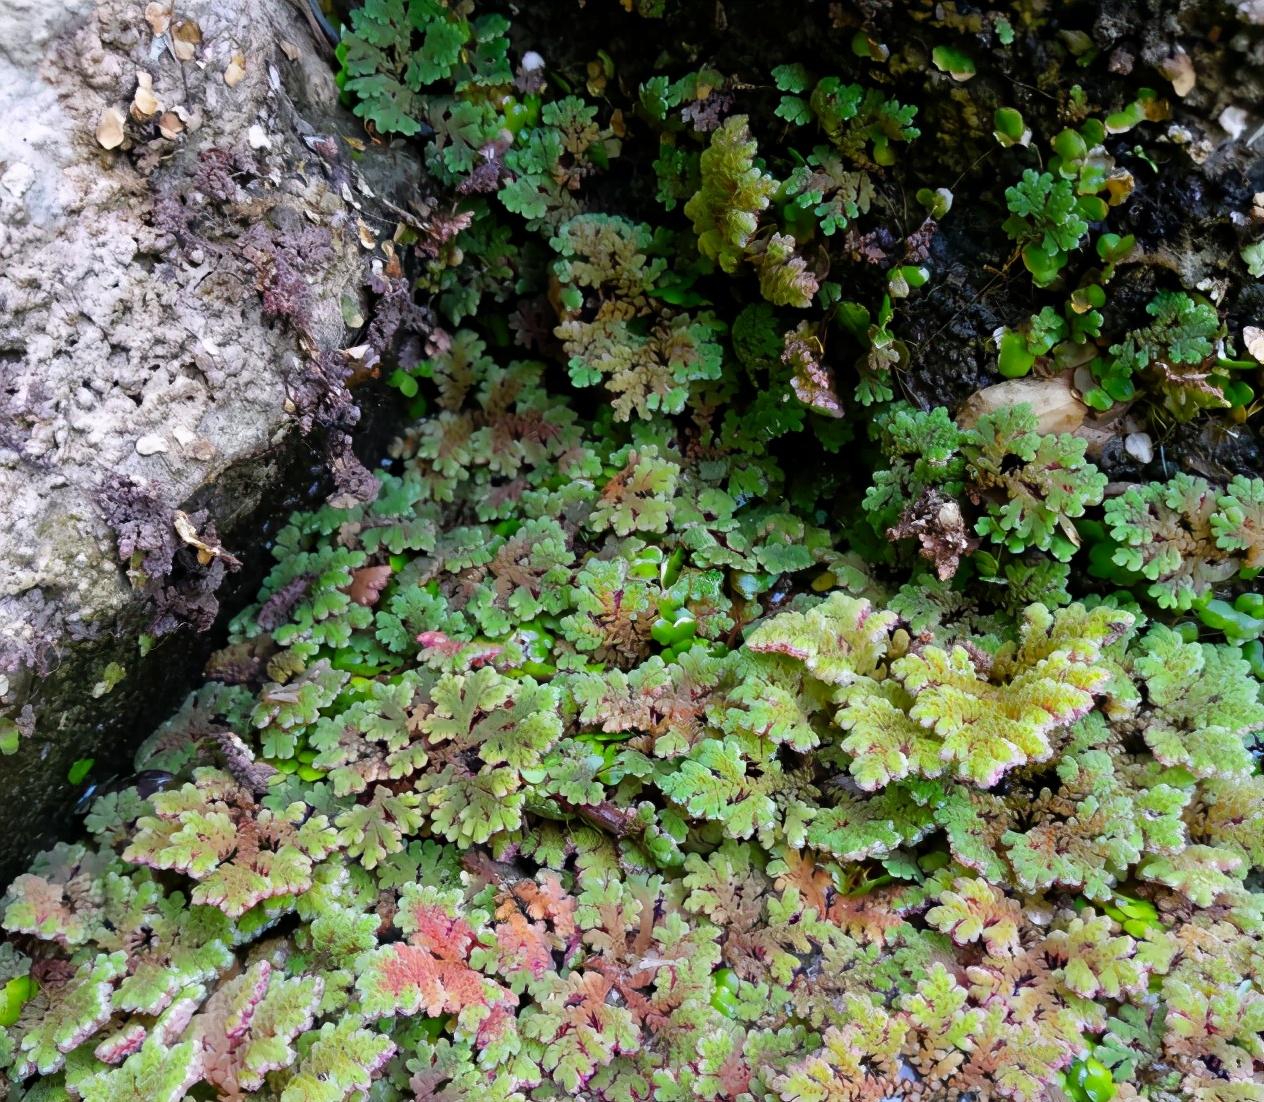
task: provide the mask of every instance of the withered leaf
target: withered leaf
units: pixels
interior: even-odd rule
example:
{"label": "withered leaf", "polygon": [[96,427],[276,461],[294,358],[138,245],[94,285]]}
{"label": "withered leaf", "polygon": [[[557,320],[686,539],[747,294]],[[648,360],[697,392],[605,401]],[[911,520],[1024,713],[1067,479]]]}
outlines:
{"label": "withered leaf", "polygon": [[364,567],[354,571],[348,593],[352,601],[363,606],[372,606],[376,604],[383,589],[389,581],[393,570],[388,564],[374,566]]}

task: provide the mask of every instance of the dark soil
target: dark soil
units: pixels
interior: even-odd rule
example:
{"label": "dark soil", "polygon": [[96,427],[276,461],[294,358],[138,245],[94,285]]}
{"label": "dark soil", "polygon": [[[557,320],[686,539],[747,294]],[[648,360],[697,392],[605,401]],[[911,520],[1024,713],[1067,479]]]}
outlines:
{"label": "dark soil", "polygon": [[[1231,213],[1249,211],[1254,192],[1264,189],[1264,158],[1244,142],[1231,142],[1216,120],[1224,107],[1259,102],[1264,44],[1260,28],[1244,28],[1220,5],[1199,0],[1035,5],[1036,23],[1003,47],[992,32],[989,8],[967,4],[722,1],[672,5],[665,21],[651,22],[618,10],[574,20],[567,4],[526,4],[514,14],[519,47],[544,52],[550,64],[580,77],[599,50],[614,60],[618,101],[634,101],[640,81],[652,73],[680,74],[708,64],[739,79],[736,108],[753,116],[763,134],[791,130],[772,116],[779,96],[766,77],[771,66],[789,60],[876,86],[903,103],[917,103],[923,138],[902,150],[897,166],[877,172],[879,200],[858,228],[883,234],[897,260],[902,236],[916,229],[923,214],[912,197],[919,187],[950,187],[956,203],[931,244],[932,284],[900,304],[894,328],[911,353],[898,381],[902,396],[921,406],[958,406],[976,390],[997,382],[994,331],[1015,325],[1067,290],[1097,259],[1089,256],[1067,270],[1066,287],[1036,290],[1001,227],[1006,215],[1004,189],[1031,161],[1030,150],[1003,150],[992,136],[992,111],[1000,105],[1018,107],[1035,133],[1047,136],[1090,115],[1117,110],[1145,87],[1154,88],[1172,104],[1172,118],[1107,138],[1107,149],[1136,179],[1132,199],[1111,211],[1111,230],[1136,235],[1141,261],[1123,268],[1112,283],[1101,343],[1105,346],[1146,321],[1145,307],[1157,290],[1214,286],[1224,293],[1225,316],[1231,335],[1262,315],[1264,292],[1245,272],[1236,249],[1260,231],[1235,225]],[[1216,430],[1181,428],[1165,444],[1164,462],[1205,470],[1261,472],[1258,436],[1252,424]],[[624,146],[624,163],[637,168],[609,176],[593,197],[604,208],[655,223],[664,216],[643,184],[654,179],[644,166],[658,154],[635,126]],[[977,58],[979,73],[967,86],[957,84],[929,64],[931,46],[945,42],[946,26],[957,28],[957,43]],[[862,301],[880,297],[886,266],[857,264],[828,273]],[[1183,101],[1157,67],[1180,48],[1193,58],[1199,82]],[[856,58],[850,39],[862,23],[892,50],[892,63],[878,65]],[[1172,141],[1174,125],[1187,140],[1185,148]]]}

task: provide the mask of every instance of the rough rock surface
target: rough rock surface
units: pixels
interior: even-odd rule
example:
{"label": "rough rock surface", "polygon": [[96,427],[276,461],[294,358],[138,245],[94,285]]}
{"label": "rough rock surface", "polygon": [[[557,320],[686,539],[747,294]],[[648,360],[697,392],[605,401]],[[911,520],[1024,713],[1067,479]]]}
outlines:
{"label": "rough rock surface", "polygon": [[[0,871],[6,874],[72,800],[65,770],[78,757],[109,758],[135,727],[169,704],[199,656],[193,630],[215,616],[215,588],[233,560],[198,554],[190,539],[249,551],[242,578],[258,571],[263,555],[257,521],[297,485],[308,484],[323,439],[345,493],[366,477],[345,447],[355,414],[342,379],[356,363],[339,352],[392,275],[388,223],[338,137],[337,93],[320,44],[289,0],[180,0],[173,21],[160,5],[110,0],[5,0],[0,15],[0,517],[0,744],[19,736],[17,753],[0,759]],[[145,658],[136,644],[143,632],[161,637]],[[191,522],[177,530],[178,508]]]}

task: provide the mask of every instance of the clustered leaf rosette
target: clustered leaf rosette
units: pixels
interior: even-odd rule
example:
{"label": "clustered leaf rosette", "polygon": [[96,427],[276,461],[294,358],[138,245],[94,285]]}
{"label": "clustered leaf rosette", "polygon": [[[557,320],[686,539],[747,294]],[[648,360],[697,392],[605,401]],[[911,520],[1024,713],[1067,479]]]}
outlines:
{"label": "clustered leaf rosette", "polygon": [[1181,291],[1160,291],[1145,308],[1153,320],[1148,325],[1128,331],[1123,340],[1111,346],[1107,355],[1094,361],[1093,371],[1108,397],[1126,401],[1135,394],[1135,379],[1149,382],[1161,398],[1165,412],[1180,421],[1191,421],[1200,411],[1246,404],[1252,393],[1244,383],[1232,379],[1231,369],[1251,365],[1223,357],[1221,345],[1224,330],[1215,306]]}
{"label": "clustered leaf rosette", "polygon": [[196,771],[192,782],[154,798],[154,814],[139,819],[133,839],[123,853],[126,861],[160,870],[177,870],[193,879],[192,903],[220,907],[230,918],[239,918],[262,901],[296,894],[310,888],[313,865],[335,849],[336,833],[324,815],[311,815],[308,806],[297,800],[279,812],[258,806],[253,796],[225,772],[207,769]]}
{"label": "clustered leaf rosette", "polygon": [[[863,504],[872,524],[891,537],[921,534],[923,555],[940,567],[941,581],[954,574],[961,554],[974,549],[964,535],[962,507],[973,507],[979,512],[973,532],[1014,555],[1036,549],[1064,562],[1071,559],[1081,543],[1075,522],[1102,501],[1108,479],[1085,455],[1087,442],[1071,434],[1040,433],[1035,412],[1027,405],[1010,406],[982,415],[970,428],[957,425],[942,407],[922,412],[897,403],[875,420],[872,431],[888,462],[876,472]],[[947,543],[957,556],[947,560],[941,548],[955,530],[957,538]],[[937,505],[927,533],[926,502]],[[944,504],[953,504],[951,519],[941,519]]]}
{"label": "clustered leaf rosette", "polygon": [[1004,191],[1010,215],[1002,228],[1021,246],[1023,262],[1038,285],[1052,283],[1069,260],[1070,254],[1081,247],[1089,231],[1089,223],[1105,216],[1106,203],[1092,194],[1078,194],[1071,180],[1059,178],[1050,173],[1027,168],[1019,181]]}
{"label": "clustered leaf rosette", "polygon": [[[423,88],[452,75],[470,33],[469,24],[437,0],[371,0],[352,16],[351,28],[345,40],[343,61],[349,78],[346,86],[359,97],[355,112],[384,130],[414,135],[422,128],[418,117],[424,114]],[[419,31],[421,42],[413,42]]]}
{"label": "clustered leaf rosette", "polygon": [[[203,690],[140,751],[138,767],[165,761],[178,775],[147,798],[102,797],[92,842],[52,850],[8,891],[3,923],[39,951],[13,974],[32,976],[0,1048],[14,1078],[61,1084],[82,1098],[215,1096],[334,1100],[477,1089],[509,1100],[565,1091],[612,1102],[638,1083],[661,1098],[715,1099],[734,1081],[782,1102],[814,1097],[987,1092],[1033,1101],[1088,1052],[1135,1091],[1174,1081],[1193,1091],[1257,1078],[1259,903],[1249,878],[1261,862],[1255,744],[1264,713],[1249,661],[1235,646],[1195,640],[1110,603],[1057,600],[982,613],[966,588],[916,628],[923,606],[885,591],[785,500],[781,471],[738,455],[687,455],[661,434],[617,444],[552,411],[532,370],[507,371],[468,340],[435,366],[443,411],[462,421],[463,477],[452,477],[433,422],[401,440],[376,503],[295,516],[278,542],[278,567],[214,666],[236,684]],[[964,495],[992,462],[998,478],[1040,460],[1042,441],[1022,411],[972,430],[900,412],[884,425],[904,464],[874,499],[932,485]],[[1233,485],[1212,537],[1250,544],[1252,484]],[[1014,595],[1067,587],[1068,572],[1008,563]],[[501,451],[506,418],[536,427],[528,446]],[[349,570],[302,568],[334,545]],[[1232,973],[1232,1008],[1214,1005]]]}
{"label": "clustered leaf rosette", "polygon": [[726,272],[735,272],[758,227],[760,213],[766,209],[777,186],[775,179],[754,165],[757,144],[751,137],[747,118],[741,115],[732,117],[716,130],[700,159],[701,187],[685,206],[684,213],[692,220],[702,255],[715,261]]}
{"label": "clustered leaf rosette", "polygon": [[1261,562],[1258,519],[1262,495],[1260,481],[1238,477],[1224,492],[1217,492],[1206,480],[1180,472],[1166,482],[1133,487],[1106,502],[1105,517],[1111,543],[1108,547],[1112,563],[1149,581],[1146,591],[1160,607],[1184,611],[1212,596],[1216,587],[1237,575],[1257,570]]}
{"label": "clustered leaf rosette", "polygon": [[560,257],[553,267],[561,288],[562,313],[554,333],[563,343],[572,381],[580,387],[602,383],[614,397],[613,407],[618,418],[649,417],[653,412],[678,413],[683,409],[692,383],[719,378],[723,352],[715,337],[720,326],[710,312],[693,315],[672,309],[657,296],[655,284],[667,266],[661,258],[648,259],[644,253],[652,244],[651,228],[607,215],[581,214],[562,224],[550,244]]}

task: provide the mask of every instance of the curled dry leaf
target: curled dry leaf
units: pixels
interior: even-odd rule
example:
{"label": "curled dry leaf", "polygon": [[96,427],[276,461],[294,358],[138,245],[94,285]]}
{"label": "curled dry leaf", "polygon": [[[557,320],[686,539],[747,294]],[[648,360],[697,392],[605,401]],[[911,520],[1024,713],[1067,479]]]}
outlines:
{"label": "curled dry leaf", "polygon": [[174,53],[180,61],[188,61],[194,59],[196,48],[202,41],[202,35],[199,25],[191,19],[182,19],[175,23],[172,29],[172,42]]}
{"label": "curled dry leaf", "polygon": [[151,117],[160,110],[161,104],[154,93],[152,76],[147,72],[142,71],[137,73],[137,86],[130,109],[131,116],[138,121],[143,121]]}
{"label": "curled dry leaf", "polygon": [[1182,49],[1175,54],[1159,63],[1158,67],[1161,73],[1171,82],[1176,95],[1183,98],[1189,94],[1195,86],[1197,78],[1192,60]]}
{"label": "curled dry leaf", "polygon": [[1217,119],[1218,123],[1233,140],[1240,138],[1245,131],[1249,121],[1247,113],[1242,107],[1235,105],[1229,105],[1222,110]]}
{"label": "curled dry leaf", "polygon": [[1246,326],[1243,330],[1243,342],[1249,354],[1259,362],[1264,363],[1264,329],[1254,326]]}
{"label": "curled dry leaf", "polygon": [[905,509],[896,525],[888,529],[888,537],[894,540],[917,538],[919,542],[921,556],[933,565],[940,580],[944,581],[954,576],[960,564],[961,557],[976,548],[979,542],[968,528],[959,503],[935,488],[927,488],[919,498]]}
{"label": "curled dry leaf", "polygon": [[1124,446],[1126,453],[1139,463],[1146,465],[1153,461],[1154,453],[1153,441],[1149,434],[1144,432],[1134,432],[1128,434],[1124,439]]}
{"label": "curled dry leaf", "polygon": [[240,566],[240,561],[218,544],[210,544],[202,540],[190,518],[183,511],[175,510],[173,524],[177,534],[185,544],[196,549],[199,564],[206,565],[216,558],[222,558],[226,564],[232,567]]}
{"label": "curled dry leaf", "polygon": [[1110,206],[1118,206],[1128,199],[1135,187],[1135,179],[1132,173],[1122,168],[1113,168],[1106,179],[1107,195],[1107,201]]}
{"label": "curled dry leaf", "polygon": [[363,606],[372,606],[376,604],[383,589],[389,581],[392,574],[392,566],[384,564],[360,568],[352,574],[352,581],[348,591],[351,600]]}
{"label": "curled dry leaf", "polygon": [[244,79],[246,71],[245,67],[246,61],[243,53],[239,51],[233,54],[228,65],[225,69],[223,77],[226,84],[230,87],[234,87]]}
{"label": "curled dry leaf", "polygon": [[1026,378],[1009,380],[978,391],[965,402],[957,418],[958,422],[965,427],[970,427],[986,414],[1011,405],[1025,404],[1031,406],[1037,417],[1038,431],[1043,434],[1073,432],[1082,425],[1088,409],[1077,395],[1069,379],[1064,376],[1047,379]]}
{"label": "curled dry leaf", "polygon": [[154,1],[146,5],[144,16],[154,35],[158,36],[166,33],[170,27],[171,13],[171,4]]}
{"label": "curled dry leaf", "polygon": [[163,137],[172,140],[179,136],[185,129],[183,121],[173,112],[164,112],[158,120],[159,131]]}
{"label": "curled dry leaf", "polygon": [[110,106],[103,111],[97,124],[96,133],[97,140],[102,147],[108,150],[117,148],[123,143],[125,135],[124,126],[125,118],[123,113],[118,107]]}

